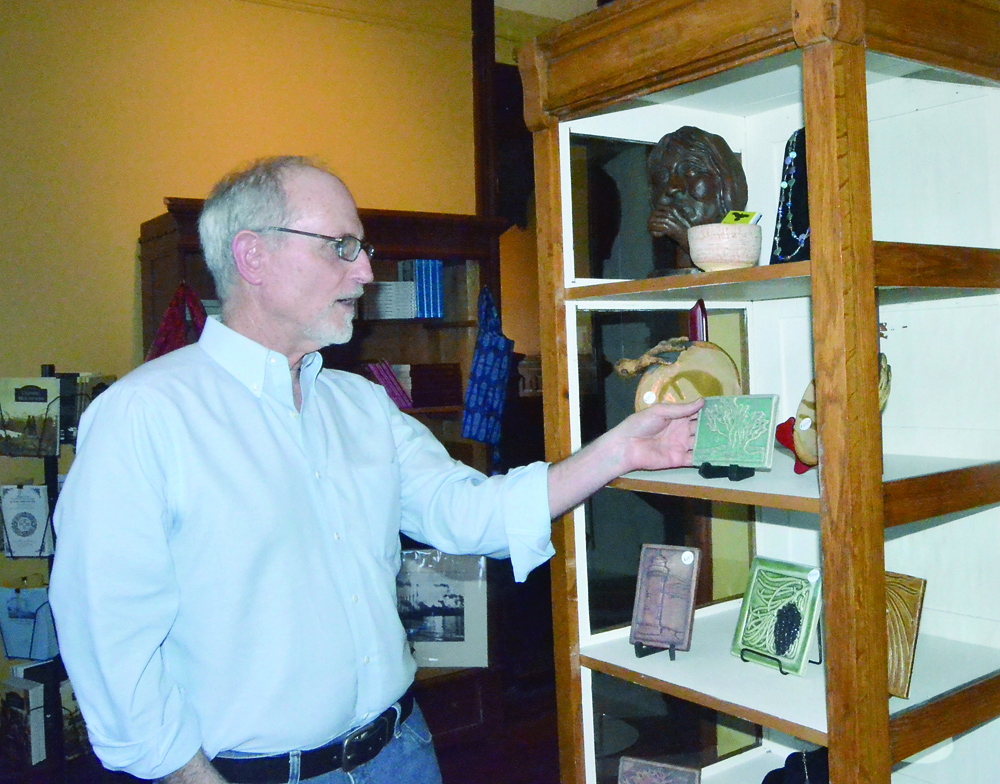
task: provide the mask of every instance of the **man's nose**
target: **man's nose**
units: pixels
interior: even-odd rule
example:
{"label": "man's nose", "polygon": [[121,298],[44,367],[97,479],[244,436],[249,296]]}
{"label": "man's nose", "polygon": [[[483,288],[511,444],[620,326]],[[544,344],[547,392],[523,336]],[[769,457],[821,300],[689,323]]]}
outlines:
{"label": "man's nose", "polygon": [[351,273],[354,280],[363,285],[370,283],[374,280],[374,275],[372,269],[371,261],[366,251],[362,249],[354,262],[351,262]]}

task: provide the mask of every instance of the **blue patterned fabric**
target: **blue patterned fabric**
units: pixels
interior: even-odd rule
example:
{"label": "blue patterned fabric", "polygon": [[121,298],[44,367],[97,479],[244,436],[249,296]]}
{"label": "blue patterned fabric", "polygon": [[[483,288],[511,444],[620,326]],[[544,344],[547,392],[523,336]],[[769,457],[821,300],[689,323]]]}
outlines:
{"label": "blue patterned fabric", "polygon": [[494,448],[494,462],[498,462],[498,448],[501,431],[501,422],[506,394],[513,341],[503,335],[500,324],[500,318],[488,288],[482,287],[478,301],[478,332],[466,394],[463,418],[462,436],[488,444]]}

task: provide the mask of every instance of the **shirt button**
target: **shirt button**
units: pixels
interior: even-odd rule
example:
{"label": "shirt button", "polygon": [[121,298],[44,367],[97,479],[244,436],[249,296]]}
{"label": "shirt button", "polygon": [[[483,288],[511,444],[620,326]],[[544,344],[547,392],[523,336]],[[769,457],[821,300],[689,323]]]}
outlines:
{"label": "shirt button", "polygon": [[352,601],[355,603],[359,603],[359,599],[358,595],[353,595],[352,597]]}
{"label": "shirt button", "polygon": [[318,470],[316,473],[315,471],[315,477],[316,479],[320,479],[321,478],[321,474]]}
{"label": "shirt button", "polygon": [[369,664],[370,662],[370,657],[366,656],[365,655],[364,662],[365,664]]}
{"label": "shirt button", "polygon": [[338,541],[339,541],[341,537],[339,533],[340,532],[335,532],[334,535],[334,539]]}

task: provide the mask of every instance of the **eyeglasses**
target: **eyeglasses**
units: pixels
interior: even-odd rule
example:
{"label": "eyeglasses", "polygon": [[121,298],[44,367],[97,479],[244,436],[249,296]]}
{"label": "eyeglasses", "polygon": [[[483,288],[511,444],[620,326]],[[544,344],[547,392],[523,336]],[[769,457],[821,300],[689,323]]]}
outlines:
{"label": "eyeglasses", "polygon": [[355,236],[347,234],[340,237],[334,237],[322,234],[303,231],[282,227],[268,226],[259,231],[273,231],[294,234],[322,239],[331,245],[340,259],[349,262],[355,261],[363,249],[370,260],[375,254],[374,246]]}

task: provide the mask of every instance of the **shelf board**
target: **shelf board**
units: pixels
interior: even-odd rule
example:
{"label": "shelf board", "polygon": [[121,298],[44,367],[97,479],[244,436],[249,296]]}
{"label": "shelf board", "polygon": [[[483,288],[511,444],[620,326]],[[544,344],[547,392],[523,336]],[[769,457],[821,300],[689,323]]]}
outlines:
{"label": "shelf board", "polygon": [[[883,472],[886,528],[999,502],[1000,462],[988,463],[973,459],[945,458],[889,454],[883,457]],[[792,456],[783,450],[775,450],[772,470],[758,472],[750,478],[737,482],[726,479],[705,479],[693,468],[632,472],[611,482],[609,486],[619,489],[750,505],[819,514],[819,489],[816,469],[795,475]]]}
{"label": "shelf board", "polygon": [[[756,747],[701,769],[701,784],[749,784],[762,781],[769,772],[783,768],[785,761],[790,750],[786,749],[774,750],[761,747]],[[913,769],[908,770],[894,770],[891,775],[891,784],[926,784],[926,779],[916,778],[910,774],[921,772]]]}
{"label": "shelf board", "polygon": [[808,665],[802,676],[782,674],[765,666],[742,661],[729,652],[738,620],[741,601],[736,600],[696,610],[690,651],[677,653],[673,662],[665,651],[638,659],[628,641],[628,627],[596,636],[593,642],[581,646],[581,663],[589,668],[631,681],[823,746],[826,742],[825,681],[822,665]]}
{"label": "shelf board", "polygon": [[877,287],[902,287],[968,289],[1000,289],[1000,250],[978,248],[887,242],[875,242],[875,279]]}
{"label": "shelf board", "polygon": [[780,299],[810,295],[810,261],[762,266],[714,272],[695,272],[688,274],[624,281],[592,282],[567,288],[565,292],[566,299],[577,301],[598,300],[612,302],[645,301],[654,302],[686,301],[695,299],[742,301]]}
{"label": "shelf board", "polygon": [[909,700],[890,698],[890,739],[893,763],[899,762],[942,741],[968,731],[1000,714],[1000,650],[984,646],[966,644],[928,635],[919,636]]}
{"label": "shelf board", "polygon": [[704,479],[695,468],[683,468],[658,471],[639,471],[631,472],[609,484],[615,488],[716,501],[729,502],[814,513],[819,513],[819,489],[816,470],[799,475],[793,472],[794,460],[790,454],[775,450],[772,470],[765,472],[759,471],[752,477],[736,482],[725,479]]}
{"label": "shelf board", "polygon": [[414,416],[448,416],[463,413],[464,406],[460,405],[447,405],[443,406],[434,406],[414,407],[401,409],[402,412]]}
{"label": "shelf board", "polygon": [[[942,461],[925,458],[899,458],[891,468],[901,472],[908,467],[908,471],[893,479],[886,477],[883,489],[885,526],[890,527],[958,512],[1000,502],[1000,462],[977,464],[973,461],[952,460],[953,465],[949,467],[942,466]],[[932,464],[934,471],[919,470]]]}
{"label": "shelf board", "polygon": [[776,753],[761,746],[758,746],[706,767],[701,770],[701,783],[706,784],[745,784],[762,781],[769,772],[782,768],[787,754]]}
{"label": "shelf board", "polygon": [[[714,272],[694,272],[639,280],[597,281],[578,282],[565,290],[566,300],[580,302],[598,301],[612,303],[640,302],[654,304],[661,302],[685,302],[701,298],[707,301],[756,301],[811,296],[811,261],[785,263]],[[884,302],[908,301],[983,293],[1000,289],[1000,250],[990,249],[876,241],[874,245],[875,277]]]}
{"label": "shelf board", "polygon": [[[729,652],[739,617],[740,599],[696,610],[691,650],[677,653],[675,662],[664,652],[637,659],[628,640],[628,627],[597,635],[581,647],[581,663],[586,667],[639,684],[820,745],[826,744],[825,678],[823,665],[808,665],[802,676],[784,675],[771,668],[743,661]],[[918,637],[909,699],[888,698],[894,763],[968,729],[1000,713],[1000,650],[925,634]]]}
{"label": "shelf board", "polygon": [[400,325],[412,325],[421,326],[430,329],[444,329],[473,328],[478,326],[478,322],[474,320],[446,320],[439,318],[404,318],[402,319],[359,319],[357,323],[361,325],[384,325],[396,327]]}

